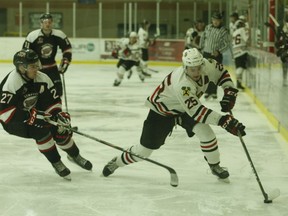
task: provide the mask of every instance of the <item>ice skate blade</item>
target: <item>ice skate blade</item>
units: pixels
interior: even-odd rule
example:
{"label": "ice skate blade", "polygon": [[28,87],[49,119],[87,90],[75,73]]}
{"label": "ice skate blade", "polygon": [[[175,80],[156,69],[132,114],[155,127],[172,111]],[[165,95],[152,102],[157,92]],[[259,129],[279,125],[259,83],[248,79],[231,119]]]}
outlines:
{"label": "ice skate blade", "polygon": [[228,183],[230,183],[230,181],[229,177],[228,177],[224,179],[219,178],[217,179],[221,182]]}
{"label": "ice skate blade", "polygon": [[70,175],[71,174],[68,175],[63,177],[63,179],[68,180],[66,181],[71,181],[72,179]]}

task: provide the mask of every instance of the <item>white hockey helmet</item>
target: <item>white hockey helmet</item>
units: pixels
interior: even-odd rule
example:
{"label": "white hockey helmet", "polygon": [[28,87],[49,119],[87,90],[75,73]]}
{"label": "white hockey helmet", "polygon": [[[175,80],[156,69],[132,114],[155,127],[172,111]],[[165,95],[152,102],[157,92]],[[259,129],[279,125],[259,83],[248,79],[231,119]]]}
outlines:
{"label": "white hockey helmet", "polygon": [[197,48],[190,48],[192,49],[188,49],[184,50],[182,57],[182,61],[184,66],[190,67],[194,67],[202,65],[204,63],[202,54],[199,52]]}
{"label": "white hockey helmet", "polygon": [[136,32],[132,31],[129,35],[130,39],[132,37],[138,37],[138,36]]}

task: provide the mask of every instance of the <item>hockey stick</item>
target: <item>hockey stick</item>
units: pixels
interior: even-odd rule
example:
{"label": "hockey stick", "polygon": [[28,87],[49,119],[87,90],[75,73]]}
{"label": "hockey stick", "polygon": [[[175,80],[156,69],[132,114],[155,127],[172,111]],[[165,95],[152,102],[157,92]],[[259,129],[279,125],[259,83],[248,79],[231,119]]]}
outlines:
{"label": "hockey stick", "polygon": [[64,98],[65,104],[66,112],[68,112],[68,104],[67,100],[66,87],[64,74],[62,72],[62,78],[63,86],[64,94]]}
{"label": "hockey stick", "polygon": [[[66,87],[64,73],[62,73],[63,88],[64,92],[64,96],[65,104],[66,111],[68,114],[68,105],[67,98]],[[78,130],[78,127],[76,126],[73,127],[74,130]]]}
{"label": "hockey stick", "polygon": [[152,72],[156,73],[160,72],[157,70],[153,70],[155,69],[148,68],[148,70],[152,71]]}
{"label": "hockey stick", "polygon": [[[176,171],[172,168],[163,164],[148,158],[144,157],[141,156],[125,149],[110,143],[105,141],[89,135],[81,132],[77,130],[70,126],[69,127],[65,125],[60,125],[65,127],[75,133],[80,135],[98,142],[111,147],[115,149],[119,150],[123,152],[128,153],[133,156],[149,162],[164,168],[169,171],[170,175],[170,185],[174,187],[177,187],[178,185],[178,177]],[[50,119],[47,119],[47,122],[53,125],[58,126],[58,123]]]}
{"label": "hockey stick", "polygon": [[[257,181],[263,196],[264,196],[264,203],[272,203],[272,201],[276,198],[280,196],[280,190],[277,188],[270,192],[269,195],[265,192],[264,188],[258,175],[255,167],[249,153],[242,136],[240,132],[238,130],[238,136],[243,147],[246,155],[253,171],[255,175]],[[231,110],[229,112],[233,117],[233,114]]]}

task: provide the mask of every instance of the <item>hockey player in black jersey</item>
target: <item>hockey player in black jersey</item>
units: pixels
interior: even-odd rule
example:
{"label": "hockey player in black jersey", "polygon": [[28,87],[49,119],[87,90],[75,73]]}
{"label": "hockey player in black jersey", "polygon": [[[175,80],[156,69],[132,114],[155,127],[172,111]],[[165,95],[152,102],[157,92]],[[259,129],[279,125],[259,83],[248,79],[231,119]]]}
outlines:
{"label": "hockey player in black jersey", "polygon": [[[40,18],[41,28],[33,31],[28,34],[22,48],[30,49],[34,50],[38,54],[42,67],[40,71],[48,75],[53,82],[57,91],[58,95],[62,96],[63,92],[62,81],[61,83],[60,73],[65,73],[71,61],[72,57],[72,49],[71,44],[65,33],[63,31],[56,29],[52,29],[53,25],[53,18],[51,14],[45,12]],[[55,58],[57,52],[58,46],[62,51],[62,59],[58,69],[58,67]]]}
{"label": "hockey player in black jersey", "polygon": [[12,135],[20,137],[34,139],[40,152],[45,156],[52,165],[58,175],[66,179],[70,180],[70,171],[62,162],[55,144],[61,149],[65,151],[68,155],[68,159],[86,170],[91,170],[92,166],[91,162],[87,160],[80,155],[79,150],[72,137],[72,132],[62,127],[53,126],[46,122],[46,118],[50,118],[56,121],[60,124],[70,125],[70,114],[62,111],[61,104],[61,99],[56,90],[50,78],[42,72],[38,71],[40,64],[38,56],[32,49],[23,49],[15,54],[13,61],[16,69],[9,73],[2,81],[0,85],[0,121],[5,131]]}

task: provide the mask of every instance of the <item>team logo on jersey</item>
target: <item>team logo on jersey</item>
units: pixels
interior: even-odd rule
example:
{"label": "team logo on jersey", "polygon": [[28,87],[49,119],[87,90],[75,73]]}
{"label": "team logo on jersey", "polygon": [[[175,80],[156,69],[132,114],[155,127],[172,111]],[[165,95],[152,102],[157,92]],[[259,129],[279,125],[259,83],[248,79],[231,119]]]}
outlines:
{"label": "team logo on jersey", "polygon": [[183,96],[190,96],[190,92],[191,88],[189,87],[182,86],[184,87],[181,88],[183,92]]}
{"label": "team logo on jersey", "polygon": [[53,46],[52,45],[47,43],[48,44],[44,44],[41,48],[41,54],[42,58],[49,58],[51,55],[53,50]]}

